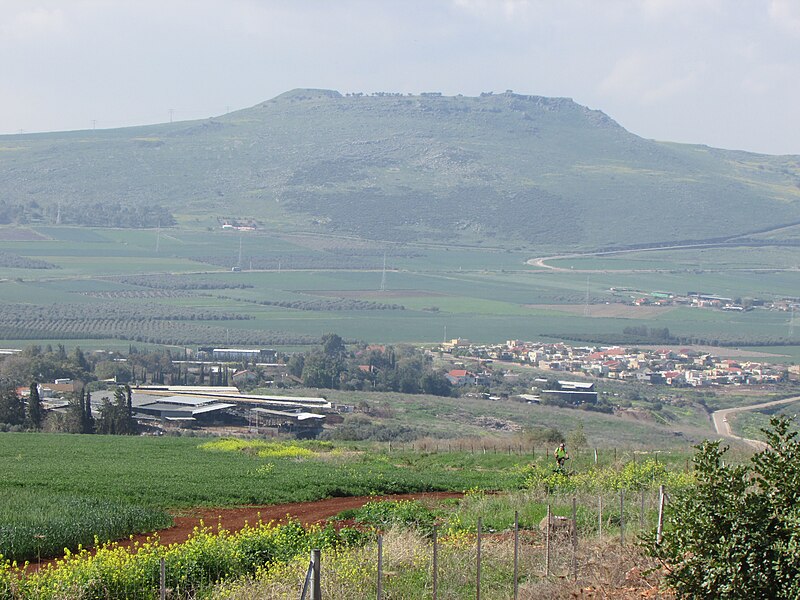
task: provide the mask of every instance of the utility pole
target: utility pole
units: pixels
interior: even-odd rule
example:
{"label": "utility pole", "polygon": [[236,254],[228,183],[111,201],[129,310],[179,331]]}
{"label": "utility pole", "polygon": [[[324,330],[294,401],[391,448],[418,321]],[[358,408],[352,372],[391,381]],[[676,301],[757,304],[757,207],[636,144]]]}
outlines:
{"label": "utility pole", "polygon": [[386,291],[386,251],[385,253],[384,251],[382,276],[380,289],[381,293]]}
{"label": "utility pole", "polygon": [[590,297],[589,296],[589,277],[587,274],[586,286],[585,303],[583,315],[585,317],[590,317],[589,301]]}

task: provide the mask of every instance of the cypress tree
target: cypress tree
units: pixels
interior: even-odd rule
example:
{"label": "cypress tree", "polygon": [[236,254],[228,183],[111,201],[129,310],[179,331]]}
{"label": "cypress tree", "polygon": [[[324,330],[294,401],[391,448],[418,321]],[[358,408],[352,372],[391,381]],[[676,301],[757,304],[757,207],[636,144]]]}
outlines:
{"label": "cypress tree", "polygon": [[128,420],[126,417],[127,410],[127,406],[124,389],[118,386],[115,391],[115,401],[112,412],[113,418],[112,417],[113,424],[111,428],[112,433],[125,435],[129,433]]}
{"label": "cypress tree", "polygon": [[91,404],[91,398],[90,393],[88,389],[86,389],[84,399],[84,412],[85,416],[84,423],[84,433],[95,433],[95,421],[94,417],[92,413]]}
{"label": "cypress tree", "polygon": [[38,391],[38,382],[33,382],[30,386],[30,390],[27,407],[27,424],[29,428],[38,430],[41,429],[43,420],[43,413],[40,395]]}

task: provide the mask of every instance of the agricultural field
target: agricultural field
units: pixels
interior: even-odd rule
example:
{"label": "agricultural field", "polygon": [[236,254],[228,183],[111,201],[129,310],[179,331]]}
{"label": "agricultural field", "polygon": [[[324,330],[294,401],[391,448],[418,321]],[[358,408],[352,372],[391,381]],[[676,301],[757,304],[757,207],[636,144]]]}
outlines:
{"label": "agricultural field", "polygon": [[266,231],[238,232],[188,227],[185,219],[181,227],[144,231],[60,226],[0,229],[0,294],[5,308],[0,318],[0,337],[8,347],[56,340],[93,347],[117,347],[131,343],[182,346],[214,344],[295,347],[316,343],[322,334],[333,331],[352,341],[433,343],[456,336],[484,342],[517,339],[604,338],[634,324],[668,329],[672,335],[710,339],[756,349],[763,344],[794,359],[800,340],[800,324],[793,324],[789,313],[760,309],[744,313],[672,307],[661,310],[624,306],[634,292],[612,292],[610,288],[681,293],[696,290],[734,297],[751,296],[771,300],[793,295],[800,287],[799,252],[791,247],[674,250],[556,259],[541,265],[528,264],[534,250],[387,243],[301,234],[273,235]]}
{"label": "agricultural field", "polygon": [[[51,554],[66,547],[91,544],[95,535],[123,508],[134,515],[127,520],[127,530],[116,530],[111,538],[165,526],[166,510],[308,501],[333,496],[352,496],[437,490],[494,489],[514,488],[520,481],[514,467],[527,461],[527,457],[505,457],[504,465],[496,470],[479,471],[468,468],[450,470],[427,463],[415,464],[422,456],[410,453],[411,461],[399,469],[386,455],[366,455],[360,452],[335,451],[331,445],[290,445],[290,450],[262,448],[256,453],[221,451],[216,448],[203,448],[203,438],[92,436],[0,433],[0,495],[20,498],[12,506],[5,503],[0,554],[16,560]],[[43,511],[44,506],[64,505],[91,507],[78,522],[53,511]],[[24,501],[35,494],[36,502],[28,504]]]}
{"label": "agricultural field", "polygon": [[[257,563],[271,555],[274,569],[317,546],[329,551],[363,546],[375,530],[409,526],[423,535],[435,521],[442,527],[442,537],[465,541],[475,533],[475,522],[481,517],[488,532],[508,530],[518,510],[522,529],[533,531],[551,503],[555,514],[569,515],[570,498],[580,492],[579,527],[588,535],[597,536],[596,498],[605,498],[607,508],[601,521],[607,535],[619,530],[619,514],[613,508],[620,489],[628,491],[632,499],[624,510],[632,532],[654,520],[658,484],[677,489],[691,482],[686,451],[646,454],[601,449],[596,465],[591,451],[574,453],[571,479],[554,473],[545,449],[503,452],[455,450],[450,452],[382,447],[209,438],[123,437],[5,433],[0,435],[0,495],[17,499],[0,514],[0,555],[17,562],[60,556],[65,547],[75,552],[12,585],[7,577],[11,565],[0,565],[0,593],[2,598],[56,598],[65,585],[91,585],[90,580],[100,580],[129,597],[147,597],[144,588],[152,589],[158,556],[166,556],[169,576],[178,594],[210,593],[221,581],[254,574]],[[166,548],[150,541],[131,550],[105,544],[94,557],[79,549],[165,527],[174,515],[189,514],[204,506],[224,512],[226,507],[257,506],[356,495],[360,496],[435,490],[467,492],[464,498],[431,502],[374,502],[338,515],[350,530],[302,528],[299,524],[264,524],[253,522],[239,533],[200,528],[183,544]],[[112,582],[105,579],[112,570],[117,573]],[[501,585],[508,586],[507,571]]]}
{"label": "agricultural field", "polygon": [[[0,561],[0,597],[10,600],[98,597],[152,598],[159,589],[159,563],[164,564],[165,584],[174,598],[295,598],[301,586],[312,547],[322,550],[325,593],[332,597],[363,597],[366,589],[372,597],[379,576],[385,593],[396,598],[424,598],[431,585],[431,552],[438,551],[437,579],[440,592],[450,598],[474,598],[477,584],[488,597],[511,598],[516,585],[524,597],[560,597],[600,589],[641,593],[661,585],[662,571],[644,574],[658,565],[637,539],[654,535],[661,504],[660,486],[677,499],[698,485],[697,456],[690,466],[690,452],[611,453],[609,448],[573,453],[564,473],[554,470],[551,457],[540,453],[397,450],[388,448],[225,438],[115,438],[3,433],[0,437],[0,494],[20,498],[2,518],[0,549],[6,560],[32,560],[37,564],[22,571],[11,562]],[[267,523],[258,517],[265,503],[346,495],[434,489],[458,492],[416,498],[334,498],[340,512],[320,513],[305,505],[310,514],[326,514],[328,525],[312,524],[302,516]],[[183,538],[131,536],[125,534],[162,528],[171,517],[196,513],[219,514],[217,526],[203,521]],[[254,520],[227,527],[228,507],[248,511]],[[726,460],[748,463],[748,453],[733,453]],[[65,549],[72,549],[57,561],[38,562]],[[475,548],[483,539],[482,553],[477,570]],[[512,542],[519,531],[518,559]],[[553,515],[551,530],[546,530],[547,514]],[[376,566],[379,546],[384,570]],[[111,521],[119,530],[100,529]],[[283,505],[294,514],[300,505]]]}
{"label": "agricultural field", "polygon": [[755,411],[747,411],[736,414],[730,417],[732,430],[737,435],[751,439],[760,440],[764,440],[764,435],[763,430],[769,426],[770,418],[776,416],[781,415],[796,418],[800,410],[800,400],[799,402],[771,407]]}

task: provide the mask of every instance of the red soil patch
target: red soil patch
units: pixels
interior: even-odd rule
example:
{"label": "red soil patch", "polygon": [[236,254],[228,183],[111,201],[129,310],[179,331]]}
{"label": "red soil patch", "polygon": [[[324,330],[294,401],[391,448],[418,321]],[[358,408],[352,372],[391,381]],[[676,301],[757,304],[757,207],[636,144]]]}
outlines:
{"label": "red soil patch", "polygon": [[[157,533],[160,543],[166,545],[185,542],[194,530],[201,523],[214,528],[220,527],[232,532],[242,529],[246,523],[253,525],[260,520],[265,523],[270,521],[283,522],[293,519],[307,525],[323,523],[343,511],[358,508],[369,502],[379,500],[436,500],[461,497],[463,493],[451,492],[431,492],[381,496],[341,497],[308,502],[229,508],[199,508],[174,514],[174,525],[169,528],[146,534],[141,534],[119,541],[119,546],[128,548],[137,543],[142,544]],[[40,567],[55,561],[51,559],[29,564],[27,572],[36,572]]]}

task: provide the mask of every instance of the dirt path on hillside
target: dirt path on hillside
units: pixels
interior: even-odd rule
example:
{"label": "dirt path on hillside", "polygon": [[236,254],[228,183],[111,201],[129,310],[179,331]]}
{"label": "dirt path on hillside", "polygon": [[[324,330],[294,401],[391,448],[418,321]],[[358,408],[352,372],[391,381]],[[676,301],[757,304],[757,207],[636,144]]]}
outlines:
{"label": "dirt path on hillside", "polygon": [[799,396],[752,405],[718,410],[712,413],[712,418],[715,429],[718,434],[735,439],[738,439],[759,450],[765,449],[767,445],[764,442],[741,437],[734,434],[729,421],[729,417],[741,412],[748,411],[758,410],[778,405],[794,403],[800,401],[800,396]]}
{"label": "dirt path on hillside", "polygon": [[[202,523],[215,529],[219,527],[234,532],[243,528],[246,523],[253,525],[259,521],[266,522],[272,521],[285,523],[288,519],[294,519],[306,525],[323,523],[343,511],[359,508],[368,502],[379,500],[437,500],[460,497],[464,494],[457,492],[429,492],[379,496],[339,497],[316,501],[270,505],[249,506],[233,508],[200,508],[173,512],[174,526],[147,534],[141,534],[118,541],[120,547],[131,548],[136,542],[140,545],[157,534],[160,544],[165,545],[185,542],[195,528]],[[30,564],[27,572],[34,572],[45,565],[54,562],[55,558]]]}

